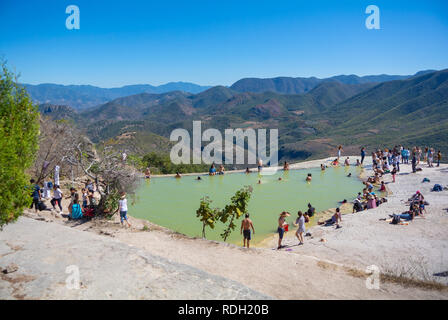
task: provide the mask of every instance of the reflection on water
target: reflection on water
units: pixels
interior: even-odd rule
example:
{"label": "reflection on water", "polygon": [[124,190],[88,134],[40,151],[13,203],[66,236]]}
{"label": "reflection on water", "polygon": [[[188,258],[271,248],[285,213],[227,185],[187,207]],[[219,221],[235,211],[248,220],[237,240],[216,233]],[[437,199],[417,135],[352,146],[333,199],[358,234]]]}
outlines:
{"label": "reflection on water", "polygon": [[[201,236],[201,224],[196,217],[196,212],[201,198],[208,195],[212,201],[212,206],[221,208],[230,201],[231,196],[239,189],[246,185],[252,185],[253,193],[249,205],[250,218],[253,220],[256,232],[254,240],[259,241],[276,231],[277,225],[277,219],[280,212],[288,210],[291,214],[287,221],[292,225],[298,210],[305,210],[309,201],[319,211],[338,206],[339,201],[346,199],[350,202],[362,188],[362,184],[357,177],[360,169],[356,167],[339,167],[337,168],[327,168],[324,172],[318,168],[281,171],[271,176],[261,176],[256,173],[247,174],[240,173],[212,176],[202,176],[202,180],[197,180],[197,176],[185,176],[180,179],[176,179],[172,177],[154,178],[145,181],[137,192],[137,201],[129,208],[129,214],[135,217],[147,219],[152,222],[190,236]],[[215,230],[207,230],[207,239],[221,240],[219,235],[223,229],[219,224]],[[233,232],[228,241],[235,243],[239,243],[241,239],[239,228],[241,222],[237,221],[238,228]],[[308,173],[312,173],[312,182],[306,182],[305,180]],[[351,171],[352,177],[346,177]]]}

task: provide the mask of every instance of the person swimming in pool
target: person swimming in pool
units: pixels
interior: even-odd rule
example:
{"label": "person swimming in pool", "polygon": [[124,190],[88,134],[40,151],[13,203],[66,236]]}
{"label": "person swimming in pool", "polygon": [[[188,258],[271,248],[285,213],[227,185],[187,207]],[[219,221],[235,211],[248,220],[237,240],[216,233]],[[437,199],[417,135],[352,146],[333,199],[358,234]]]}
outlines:
{"label": "person swimming in pool", "polygon": [[306,178],[306,181],[309,182],[311,182],[312,178],[312,174],[310,173],[309,172]]}
{"label": "person swimming in pool", "polygon": [[176,172],[175,178],[181,178],[181,174],[178,172]]}
{"label": "person swimming in pool", "polygon": [[251,172],[249,168],[250,167],[247,167],[245,172],[246,174],[250,174]]}
{"label": "person swimming in pool", "polygon": [[285,161],[284,164],[283,170],[286,171],[290,170],[289,169],[289,163]]}
{"label": "person swimming in pool", "polygon": [[203,179],[199,176],[198,176],[196,180],[200,181],[201,180]]}
{"label": "person swimming in pool", "polygon": [[326,165],[325,164],[321,164],[321,170],[324,171],[325,171],[326,167]]}
{"label": "person swimming in pool", "polygon": [[347,157],[344,163],[346,167],[347,166],[351,166],[350,165],[349,157]]}

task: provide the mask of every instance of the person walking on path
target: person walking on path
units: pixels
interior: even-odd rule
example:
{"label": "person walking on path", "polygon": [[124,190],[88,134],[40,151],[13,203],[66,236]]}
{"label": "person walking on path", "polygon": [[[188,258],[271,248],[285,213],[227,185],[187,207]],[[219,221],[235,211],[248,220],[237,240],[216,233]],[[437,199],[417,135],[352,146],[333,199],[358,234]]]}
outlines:
{"label": "person walking on path", "polygon": [[298,218],[297,218],[295,223],[293,224],[298,228],[296,232],[296,237],[297,237],[299,241],[299,245],[303,245],[304,243],[304,239],[303,235],[306,231],[305,226],[305,217],[302,212],[303,211],[298,211]]}

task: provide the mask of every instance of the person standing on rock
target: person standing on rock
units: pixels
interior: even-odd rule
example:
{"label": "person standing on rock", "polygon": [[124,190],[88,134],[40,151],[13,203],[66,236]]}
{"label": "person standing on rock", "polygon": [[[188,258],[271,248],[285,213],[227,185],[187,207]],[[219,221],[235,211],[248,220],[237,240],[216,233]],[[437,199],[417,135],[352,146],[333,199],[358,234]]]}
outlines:
{"label": "person standing on rock", "polygon": [[281,249],[282,247],[282,241],[285,231],[287,224],[285,220],[286,217],[290,215],[288,212],[283,211],[280,215],[279,219],[278,220],[278,227],[277,232],[279,233],[278,248],[276,249]]}
{"label": "person standing on rock", "polygon": [[38,184],[36,184],[34,179],[31,179],[30,182],[32,189],[32,195],[31,193],[32,199],[32,203],[30,209],[34,208],[32,207],[34,206],[36,213],[38,210],[38,206],[41,196],[41,189]]}
{"label": "person standing on rock", "polygon": [[342,150],[343,152],[342,145],[339,145],[338,148],[338,157],[337,155],[338,162],[339,160],[342,155]]}
{"label": "person standing on rock", "polygon": [[128,220],[127,213],[128,209],[127,204],[126,194],[127,193],[123,192],[119,201],[119,207],[118,209],[120,213],[120,219],[122,226],[123,224],[124,219],[129,227],[131,227],[131,225]]}
{"label": "person standing on rock", "polygon": [[246,214],[245,217],[246,218],[242,221],[240,233],[243,234],[244,239],[243,240],[243,247],[246,247],[246,240],[247,242],[247,248],[251,247],[250,246],[251,234],[251,227],[254,234],[255,234],[253,223],[249,218],[249,214]]}
{"label": "person standing on rock", "polygon": [[437,167],[441,166],[440,165],[440,162],[442,158],[442,155],[440,149],[437,154]]}
{"label": "person standing on rock", "polygon": [[362,147],[361,150],[361,164],[362,166],[366,155],[365,147]]}
{"label": "person standing on rock", "polygon": [[303,211],[298,211],[298,218],[297,218],[295,223],[293,224],[298,228],[296,232],[296,237],[297,237],[299,241],[299,245],[303,245],[304,244],[304,240],[303,235],[305,232],[305,217],[302,212]]}

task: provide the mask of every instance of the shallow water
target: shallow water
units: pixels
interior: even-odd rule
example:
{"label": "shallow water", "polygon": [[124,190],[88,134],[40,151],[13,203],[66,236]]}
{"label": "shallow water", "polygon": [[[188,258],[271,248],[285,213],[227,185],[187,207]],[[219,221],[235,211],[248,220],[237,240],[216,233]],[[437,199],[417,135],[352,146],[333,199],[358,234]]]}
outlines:
{"label": "shallow water", "polygon": [[[276,175],[259,177],[257,173],[236,173],[217,176],[202,176],[202,181],[197,181],[197,176],[185,176],[180,179],[176,179],[172,177],[159,177],[144,181],[138,190],[136,200],[130,207],[129,214],[135,217],[145,219],[178,232],[191,236],[201,237],[202,226],[196,215],[202,196],[208,196],[213,200],[212,207],[222,208],[229,202],[231,197],[236,191],[244,186],[250,185],[254,188],[249,204],[250,217],[254,224],[256,233],[253,242],[259,242],[276,231],[279,213],[283,211],[289,211],[292,215],[286,219],[290,226],[290,230],[294,228],[292,224],[296,218],[298,210],[306,210],[308,201],[316,208],[316,212],[336,207],[341,200],[346,199],[350,201],[355,198],[358,192],[362,190],[362,184],[358,177],[360,168],[355,167],[328,168],[323,173],[320,168],[279,171]],[[220,223],[214,230],[206,229],[207,239],[222,240],[220,234],[223,229]],[[240,234],[240,221],[236,221],[237,227],[227,241],[234,243],[240,243],[242,238]],[[312,173],[313,180],[310,184],[304,180],[308,173]],[[352,178],[347,177],[348,172],[352,172]],[[258,179],[262,179],[262,184],[257,184]],[[282,177],[283,181],[278,181],[278,177]]]}

